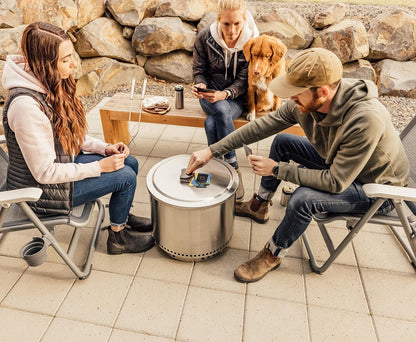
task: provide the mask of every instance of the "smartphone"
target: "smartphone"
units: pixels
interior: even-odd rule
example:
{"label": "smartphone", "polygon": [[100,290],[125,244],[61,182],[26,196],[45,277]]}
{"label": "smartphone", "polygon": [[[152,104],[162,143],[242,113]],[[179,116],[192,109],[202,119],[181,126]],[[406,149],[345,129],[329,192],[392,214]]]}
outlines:
{"label": "smartphone", "polygon": [[215,89],[204,88],[196,87],[194,88],[196,88],[198,92],[207,93],[212,93],[216,91]]}
{"label": "smartphone", "polygon": [[245,144],[243,144],[243,146],[245,153],[247,157],[252,154],[252,149]]}
{"label": "smartphone", "polygon": [[193,172],[192,174],[186,174],[186,168],[182,168],[184,169],[181,169],[180,182],[185,183],[189,183],[193,177],[194,176]]}

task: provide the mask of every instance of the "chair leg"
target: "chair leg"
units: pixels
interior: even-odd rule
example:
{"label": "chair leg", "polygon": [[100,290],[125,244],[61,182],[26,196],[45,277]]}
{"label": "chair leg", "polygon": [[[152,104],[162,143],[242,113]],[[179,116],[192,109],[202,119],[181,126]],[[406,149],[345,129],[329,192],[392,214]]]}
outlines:
{"label": "chair leg", "polygon": [[362,225],[358,225],[351,230],[337,247],[331,251],[330,247],[328,250],[330,255],[319,267],[315,258],[306,234],[307,233],[303,233],[302,237],[309,256],[310,260],[309,260],[312,271],[316,273],[321,274],[326,271],[329,267],[336,259],[350,242],[355,236],[362,227],[364,223]]}
{"label": "chair leg", "polygon": [[[99,209],[98,218],[94,230],[93,236],[90,244],[90,248],[88,254],[84,263],[81,267],[75,264],[71,256],[61,247],[59,243],[51,233],[46,227],[33,212],[30,208],[25,202],[19,203],[19,205],[28,217],[39,230],[42,234],[47,243],[51,245],[72,271],[79,279],[84,279],[88,277],[90,273],[92,267],[91,262],[92,255],[95,248],[96,243],[104,216],[104,207],[101,202],[102,201],[96,200]],[[75,227],[75,232],[77,229]],[[70,250],[70,254],[72,254]]]}
{"label": "chair leg", "polygon": [[335,250],[335,248],[331,238],[324,224],[320,223],[318,223],[318,226],[320,230],[322,236],[330,254],[332,254]]}
{"label": "chair leg", "polygon": [[410,261],[413,267],[416,269],[416,263],[415,252],[410,248],[408,246],[406,243],[406,242],[399,233],[395,226],[389,226],[390,229],[396,238],[406,254]]}
{"label": "chair leg", "polygon": [[313,272],[320,274],[322,274],[325,270],[318,266],[316,259],[313,253],[313,251],[310,245],[308,237],[306,232],[305,231],[302,235],[302,238],[309,256],[309,260],[310,266]]}
{"label": "chair leg", "polygon": [[373,204],[370,208],[353,227],[339,245],[335,248],[333,248],[332,242],[323,223],[322,222],[318,223],[321,224],[323,228],[320,227],[321,233],[323,234],[324,240],[327,245],[328,250],[330,254],[329,258],[321,264],[321,266],[318,265],[314,256],[313,252],[306,234],[306,232],[301,235],[305,244],[305,247],[309,255],[311,268],[313,272],[321,274],[327,270],[330,265],[334,262],[339,255],[351,241],[359,232],[362,228],[377,211],[382,204],[385,200],[379,197]]}
{"label": "chair leg", "polygon": [[[9,207],[1,207],[0,210],[0,226],[1,228],[6,217],[7,213],[9,209]],[[0,235],[0,241],[2,240],[5,235],[5,233],[1,232]],[[0,231],[2,230],[0,227]]]}
{"label": "chair leg", "polygon": [[91,270],[92,266],[91,262],[92,260],[93,253],[95,250],[97,243],[100,231],[101,231],[101,226],[104,219],[105,213],[105,208],[101,201],[100,200],[96,200],[96,201],[98,208],[98,216],[94,230],[88,253],[83,267],[84,269],[88,268],[89,270],[88,275],[84,277],[78,278],[81,279],[85,279],[89,274]]}
{"label": "chair leg", "polygon": [[405,211],[403,207],[403,203],[401,202],[394,202],[394,205],[397,212],[400,220],[408,241],[410,249],[406,242],[399,234],[395,227],[389,226],[399,243],[406,253],[412,265],[416,270],[416,236],[415,232],[411,226],[407,217]]}

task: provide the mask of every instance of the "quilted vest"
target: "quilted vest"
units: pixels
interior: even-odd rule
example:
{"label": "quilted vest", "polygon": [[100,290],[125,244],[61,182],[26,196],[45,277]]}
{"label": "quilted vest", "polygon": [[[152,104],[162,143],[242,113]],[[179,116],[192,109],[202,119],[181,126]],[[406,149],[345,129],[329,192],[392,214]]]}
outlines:
{"label": "quilted vest", "polygon": [[[46,95],[26,88],[14,88],[9,90],[9,94],[3,109],[3,123],[9,156],[9,164],[7,174],[7,189],[12,190],[21,188],[34,187],[41,188],[43,192],[39,200],[35,202],[27,202],[34,212],[40,215],[68,215],[72,209],[73,182],[54,184],[41,184],[36,181],[32,175],[25,161],[16,139],[15,133],[9,128],[7,113],[11,102],[17,97],[23,95],[31,96],[39,103],[40,107],[47,117],[51,119],[51,109],[48,105],[45,99]],[[56,158],[55,163],[71,163],[73,158],[64,152],[62,146],[56,134],[54,140]]]}

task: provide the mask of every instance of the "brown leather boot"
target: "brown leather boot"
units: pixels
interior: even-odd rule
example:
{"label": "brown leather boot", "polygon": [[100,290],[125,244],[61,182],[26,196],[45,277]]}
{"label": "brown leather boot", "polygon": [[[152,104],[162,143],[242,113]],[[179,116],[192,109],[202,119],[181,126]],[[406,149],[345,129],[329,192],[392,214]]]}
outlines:
{"label": "brown leather boot", "polygon": [[272,204],[271,201],[262,201],[257,198],[256,194],[254,194],[252,199],[246,202],[236,203],[235,210],[235,215],[237,216],[248,217],[254,220],[259,223],[263,224],[269,220],[269,210],[268,206]]}
{"label": "brown leather boot", "polygon": [[282,259],[273,255],[269,249],[270,244],[268,242],[263,249],[253,258],[246,262],[240,265],[235,271],[234,276],[237,281],[246,283],[255,282],[261,279],[269,272],[279,267],[281,263]]}

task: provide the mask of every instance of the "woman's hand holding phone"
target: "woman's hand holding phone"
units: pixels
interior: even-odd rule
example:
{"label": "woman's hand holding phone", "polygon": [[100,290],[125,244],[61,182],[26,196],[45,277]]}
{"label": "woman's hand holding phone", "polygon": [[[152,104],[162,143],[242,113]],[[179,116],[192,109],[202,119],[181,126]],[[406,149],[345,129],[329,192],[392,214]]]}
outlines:
{"label": "woman's hand holding phone", "polygon": [[199,87],[194,87],[196,88],[198,93],[213,93],[217,90],[205,88]]}
{"label": "woman's hand holding phone", "polygon": [[197,83],[199,84],[195,84],[192,89],[192,93],[199,98],[203,98],[203,92],[202,94],[201,89],[206,89],[206,85],[203,83]]}
{"label": "woman's hand holding phone", "polygon": [[191,92],[199,98],[203,98],[212,103],[214,103],[220,100],[224,100],[225,99],[227,95],[225,91],[216,90],[214,89],[210,89],[206,88],[206,84],[200,83],[193,86],[193,91]]}

